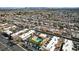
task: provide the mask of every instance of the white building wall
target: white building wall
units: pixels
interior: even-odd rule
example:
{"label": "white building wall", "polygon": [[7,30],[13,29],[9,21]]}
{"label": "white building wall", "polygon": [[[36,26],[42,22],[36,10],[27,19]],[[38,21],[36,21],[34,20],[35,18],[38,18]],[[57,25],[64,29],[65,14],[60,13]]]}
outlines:
{"label": "white building wall", "polygon": [[51,41],[50,41],[46,48],[47,49],[51,50],[49,51],[54,51],[55,47],[55,44],[57,44],[59,37],[55,36],[54,35]]}
{"label": "white building wall", "polygon": [[63,51],[72,51],[73,46],[73,42],[70,40],[65,39],[65,44],[63,46]]}

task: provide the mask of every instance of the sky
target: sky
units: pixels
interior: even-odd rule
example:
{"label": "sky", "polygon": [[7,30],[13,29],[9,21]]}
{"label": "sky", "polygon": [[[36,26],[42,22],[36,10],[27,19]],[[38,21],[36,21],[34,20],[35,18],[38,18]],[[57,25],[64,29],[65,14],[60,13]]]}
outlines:
{"label": "sky", "polygon": [[0,0],[0,7],[79,7],[79,1],[77,0]]}

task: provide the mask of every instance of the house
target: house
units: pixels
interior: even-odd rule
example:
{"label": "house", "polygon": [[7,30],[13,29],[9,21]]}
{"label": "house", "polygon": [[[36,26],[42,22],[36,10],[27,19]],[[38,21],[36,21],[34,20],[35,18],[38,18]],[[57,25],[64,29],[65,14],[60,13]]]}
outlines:
{"label": "house", "polygon": [[31,34],[35,33],[35,31],[33,30],[31,30],[19,36],[22,40],[25,40],[31,36]]}
{"label": "house", "polygon": [[79,39],[79,32],[72,32],[72,37],[75,38]]}
{"label": "house", "polygon": [[25,28],[27,29],[24,29],[15,33],[14,33],[10,36],[14,37],[20,34],[24,33],[29,29]]}
{"label": "house", "polygon": [[47,50],[54,51],[55,47],[55,43],[56,45],[57,43],[60,38],[56,36],[53,36],[47,45],[41,47],[43,48],[40,49],[45,50]]}
{"label": "house", "polygon": [[64,44],[62,49],[64,50],[62,51],[74,51],[72,50],[73,46],[73,42],[70,40],[65,39]]}

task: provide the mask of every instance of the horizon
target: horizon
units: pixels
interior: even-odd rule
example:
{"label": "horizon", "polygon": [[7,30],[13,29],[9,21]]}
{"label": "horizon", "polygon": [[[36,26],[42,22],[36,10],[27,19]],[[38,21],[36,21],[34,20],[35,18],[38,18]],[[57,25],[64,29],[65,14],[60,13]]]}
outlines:
{"label": "horizon", "polygon": [[68,8],[71,9],[75,8],[73,9],[79,8],[79,7],[0,7],[1,8],[45,8],[52,9],[50,8],[61,9],[65,9],[63,8],[68,9]]}

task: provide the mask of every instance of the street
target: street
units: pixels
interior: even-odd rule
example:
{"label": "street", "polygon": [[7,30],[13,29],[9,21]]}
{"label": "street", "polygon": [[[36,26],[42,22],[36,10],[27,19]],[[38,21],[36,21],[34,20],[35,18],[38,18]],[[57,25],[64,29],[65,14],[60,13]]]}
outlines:
{"label": "street", "polygon": [[[0,40],[1,44],[5,46],[6,47],[5,51],[7,51],[7,49],[10,51],[26,51],[20,47],[19,46],[15,44],[16,45],[11,46],[7,44],[9,42],[5,37],[0,34]],[[0,47],[0,49],[1,49],[1,48]]]}

